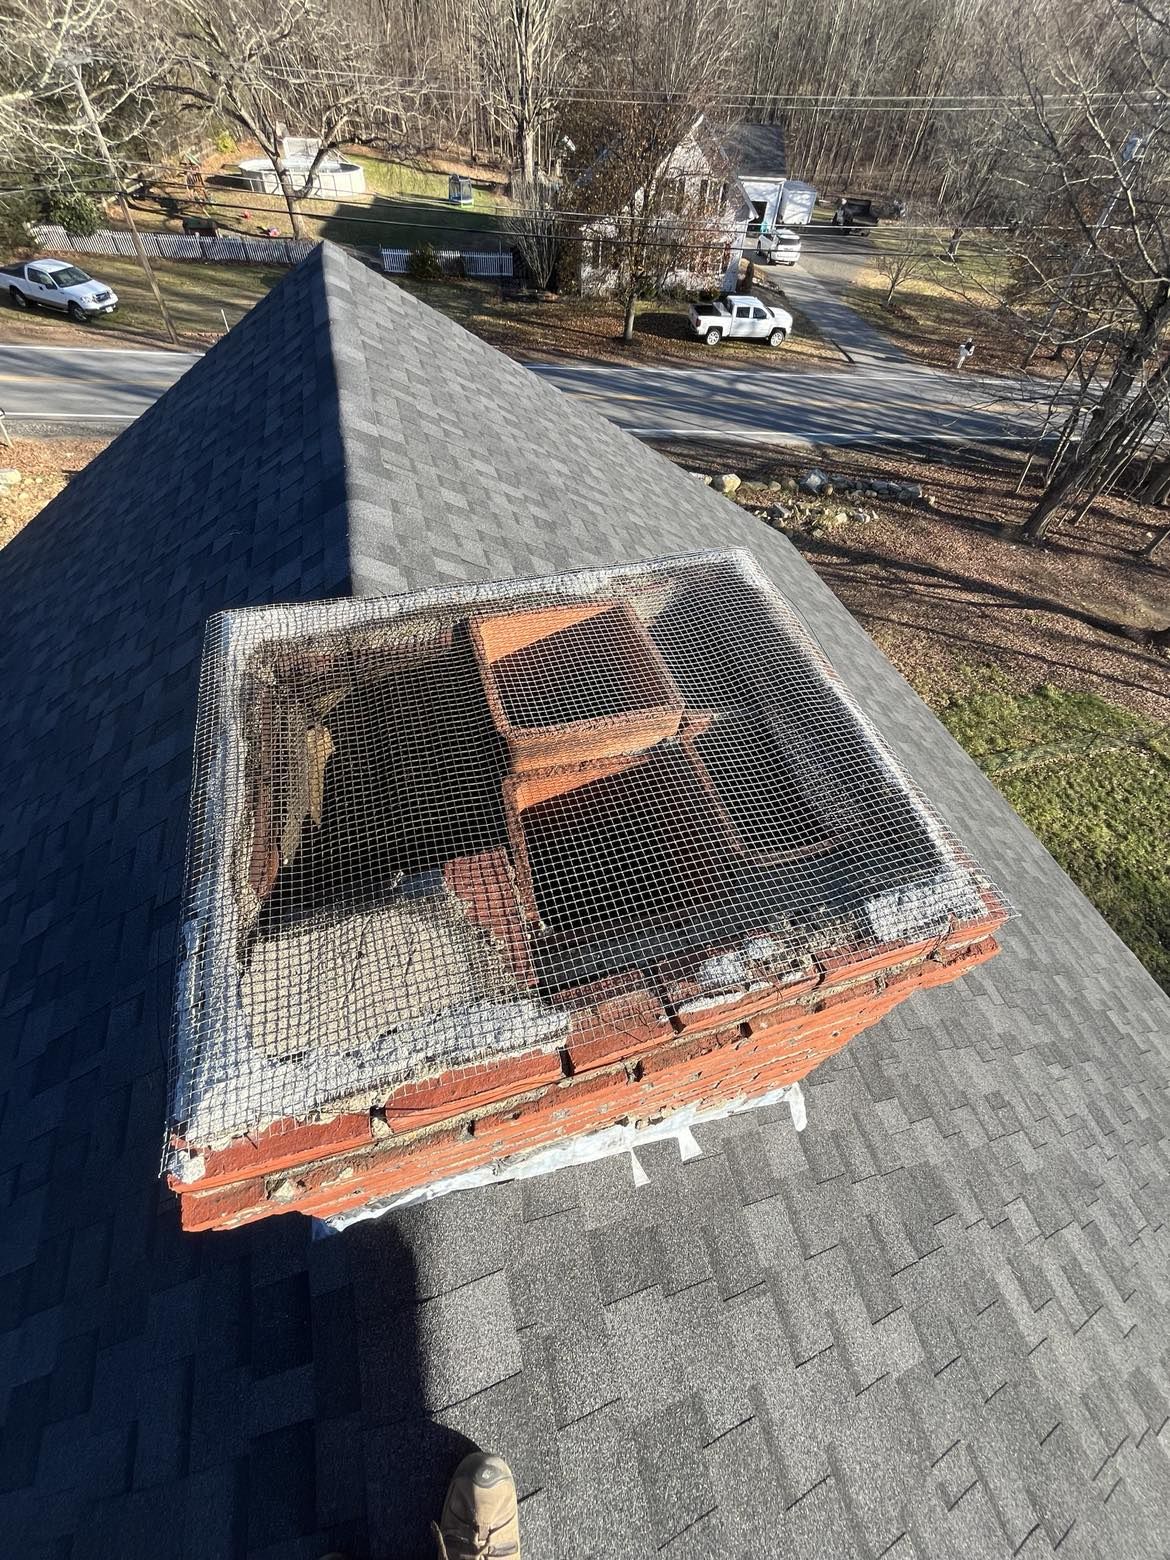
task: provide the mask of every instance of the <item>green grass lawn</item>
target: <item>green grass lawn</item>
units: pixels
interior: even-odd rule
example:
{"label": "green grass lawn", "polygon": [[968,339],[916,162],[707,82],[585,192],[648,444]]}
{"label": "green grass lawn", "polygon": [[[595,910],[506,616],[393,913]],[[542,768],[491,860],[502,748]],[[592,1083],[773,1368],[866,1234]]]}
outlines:
{"label": "green grass lawn", "polygon": [[[954,368],[959,341],[971,336],[977,345],[970,372],[1018,375],[1028,348],[1019,319],[1001,303],[1009,282],[1010,256],[992,243],[974,236],[963,240],[956,263],[944,259],[946,234],[931,242],[918,270],[899,283],[891,303],[885,302],[890,280],[879,268],[877,254],[898,244],[899,237],[893,225],[873,231],[863,263],[843,297],[851,307],[883,331],[907,354],[938,366]],[[1066,367],[1041,353],[1031,364],[1032,374],[1063,374]]]}
{"label": "green grass lawn", "polygon": [[1170,990],[1170,727],[1137,717],[1092,695],[1062,692],[1046,686],[1024,693],[1005,688],[952,698],[937,711],[954,736],[977,761],[1083,892],[1164,987]]}
{"label": "green grass lawn", "polygon": [[437,247],[492,248],[510,203],[505,198],[490,191],[474,187],[471,206],[456,206],[447,201],[448,175],[403,164],[357,155],[353,159],[364,169],[368,195],[337,203],[332,213],[316,217],[320,237],[347,243],[412,248],[428,242]]}
{"label": "green grass lawn", "polygon": [[[80,346],[100,346],[104,339],[152,342],[165,339],[158,310],[140,266],[133,259],[77,256],[80,266],[113,287],[119,298],[119,310],[85,325],[76,325],[53,312],[4,310],[0,317],[5,340],[54,345],[66,340]],[[224,314],[231,327],[286,273],[286,268],[193,262],[155,262],[153,268],[180,335],[192,342],[204,342],[224,332]]]}
{"label": "green grass lawn", "polygon": [[[307,235],[357,246],[414,248],[429,242],[436,247],[493,248],[509,203],[506,197],[489,189],[474,188],[471,206],[454,206],[447,201],[448,175],[408,164],[355,154],[350,158],[364,169],[366,193],[345,200],[307,198],[299,204]],[[291,223],[282,196],[254,193],[234,186],[227,178],[211,177],[208,187],[209,204],[204,204],[168,187],[135,204],[143,226],[179,231],[184,214],[211,214],[227,230],[258,234],[271,227],[284,236],[291,236]]]}

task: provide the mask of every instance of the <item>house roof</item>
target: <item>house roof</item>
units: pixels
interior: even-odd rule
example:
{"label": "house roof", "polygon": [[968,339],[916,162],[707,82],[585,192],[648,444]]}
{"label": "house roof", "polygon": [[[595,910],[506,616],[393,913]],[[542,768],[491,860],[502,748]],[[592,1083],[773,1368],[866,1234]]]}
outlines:
{"label": "house roof", "polygon": [[[677,144],[657,167],[659,175],[668,169],[690,142],[705,160],[714,179],[727,179],[724,217],[735,223],[750,220],[752,208],[745,194],[735,181],[737,170],[727,158],[724,140],[711,126],[704,115],[699,114]],[[616,142],[606,146],[578,178],[579,188],[586,189],[600,185],[607,167],[621,142]],[[623,203],[632,200],[637,191],[629,187],[625,193],[616,187],[604,191],[606,204],[612,212],[613,208],[624,209]],[[606,218],[602,215],[583,225],[582,232],[593,233],[603,229]]]}
{"label": "house roof", "polygon": [[784,179],[787,174],[786,146],[784,128],[781,123],[741,122],[720,132],[720,144],[729,163],[738,177]]}
{"label": "house roof", "polygon": [[[0,1002],[4,1420],[0,1520],[20,1553],[267,1557],[420,1553],[448,1473],[469,1439],[506,1454],[518,1473],[526,1555],[827,1556],[1156,1556],[1165,1545],[1168,1402],[1167,1098],[1170,1003],[786,540],[358,263],[327,247],[316,251],[1,553]],[[226,606],[541,573],[711,546],[745,545],[798,609],[908,768],[1021,909],[998,957],[960,982],[909,1002],[811,1075],[805,1133],[768,1110],[696,1130],[701,1156],[683,1159],[672,1141],[644,1153],[645,1186],[622,1158],[425,1203],[322,1239],[297,1216],[218,1236],[181,1236],[174,1199],[158,1182],[166,1048],[202,622]]]}

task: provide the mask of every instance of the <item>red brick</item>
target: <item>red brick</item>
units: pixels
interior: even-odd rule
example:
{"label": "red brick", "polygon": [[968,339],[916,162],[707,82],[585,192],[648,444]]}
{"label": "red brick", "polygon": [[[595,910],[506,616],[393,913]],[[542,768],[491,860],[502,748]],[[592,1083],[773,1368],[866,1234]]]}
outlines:
{"label": "red brick", "polygon": [[669,1039],[673,1031],[661,1001],[647,985],[640,971],[633,971],[561,994],[559,1004],[574,1008],[567,1045],[570,1069],[577,1073],[635,1057]]}
{"label": "red brick", "polygon": [[530,959],[524,919],[521,912],[508,854],[503,848],[497,848],[449,861],[444,868],[444,881],[465,905],[469,918],[501,947],[513,972],[523,985],[533,986],[536,982]]}
{"label": "red brick", "polygon": [[558,1051],[542,1051],[480,1063],[445,1073],[437,1077],[403,1085],[390,1096],[384,1107],[385,1119],[393,1131],[403,1134],[561,1079],[562,1062]]}
{"label": "red brick", "polygon": [[[461,1111],[463,1119],[443,1127],[413,1114],[410,1129],[356,1145],[320,1137],[339,1124],[295,1130],[306,1135],[275,1138],[287,1148],[279,1167],[268,1147],[267,1174],[243,1173],[234,1185],[205,1182],[177,1187],[186,1229],[222,1227],[290,1210],[327,1214],[421,1185],[562,1139],[616,1123],[662,1116],[688,1105],[714,1105],[736,1096],[751,1097],[795,1081],[916,990],[950,982],[997,952],[995,938],[985,935],[960,946],[936,948],[930,957],[760,1012],[746,1024],[700,1033],[676,1033],[658,1021],[658,1039],[633,1064],[626,1051],[609,1067],[596,1064],[567,1078],[553,1077],[549,1058],[537,1054],[473,1071],[490,1080],[487,1091],[471,1092],[470,1078],[453,1087],[451,1076],[399,1092],[401,1097],[423,1102],[433,1088],[427,1110],[440,1110],[445,1091],[449,1110]],[[589,1015],[611,1002],[635,1014],[633,1032],[639,1044],[650,1031],[641,1026],[651,1009],[646,988],[628,979],[580,992],[580,1013]],[[237,1144],[216,1163],[224,1175],[251,1163]],[[304,1163],[287,1164],[295,1145],[307,1154]],[[506,1099],[488,1101],[497,1088],[510,1091]]]}

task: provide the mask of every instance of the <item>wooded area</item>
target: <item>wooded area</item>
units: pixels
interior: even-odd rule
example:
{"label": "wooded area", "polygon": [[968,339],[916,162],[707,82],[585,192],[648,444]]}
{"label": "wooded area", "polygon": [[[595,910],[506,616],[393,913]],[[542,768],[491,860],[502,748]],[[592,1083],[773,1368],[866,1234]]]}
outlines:
{"label": "wooded area", "polygon": [[681,242],[697,247],[708,212],[689,212],[693,233],[662,202],[662,159],[700,113],[714,127],[747,118],[784,124],[790,173],[829,193],[872,193],[900,203],[906,214],[880,261],[893,293],[927,253],[933,261],[984,246],[997,256],[997,312],[1019,329],[1022,367],[1038,354],[1056,354],[1068,370],[1054,391],[1046,444],[1032,464],[1045,489],[1025,533],[1040,542],[1057,516],[1074,521],[1113,483],[1140,481],[1158,502],[1170,491],[1170,382],[1164,345],[1170,317],[1170,155],[1170,18],[1158,0],[1044,0],[1030,9],[1000,0],[750,0],[439,0],[1,0],[0,154],[9,173],[0,203],[5,231],[46,205],[110,188],[106,149],[120,183],[226,138],[256,143],[274,163],[295,233],[314,169],[285,165],[283,136],[311,137],[319,160],[343,144],[379,148],[405,160],[442,149],[512,178],[514,239],[546,286],[555,273],[555,250],[590,212],[608,215],[629,327],[637,297],[653,295]]}

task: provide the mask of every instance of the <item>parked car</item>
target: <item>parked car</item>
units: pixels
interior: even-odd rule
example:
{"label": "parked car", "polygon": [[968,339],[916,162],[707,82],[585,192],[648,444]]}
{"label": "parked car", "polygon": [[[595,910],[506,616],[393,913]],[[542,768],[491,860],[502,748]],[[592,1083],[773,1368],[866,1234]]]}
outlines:
{"label": "parked car", "polygon": [[788,228],[782,227],[768,233],[761,233],[757,246],[757,257],[769,264],[786,265],[796,265],[801,257],[802,241],[800,235]]}
{"label": "parked car", "polygon": [[771,347],[780,347],[792,329],[792,316],[784,309],[767,305],[751,295],[724,294],[714,300],[699,300],[690,305],[689,314],[691,329],[711,347],[726,339],[742,339],[766,341]]}
{"label": "parked car", "polygon": [[118,298],[113,290],[70,263],[49,258],[0,267],[0,277],[6,278],[10,300],[15,307],[24,308],[39,305],[60,311],[79,323],[86,323],[98,315],[112,313],[118,306]]}

